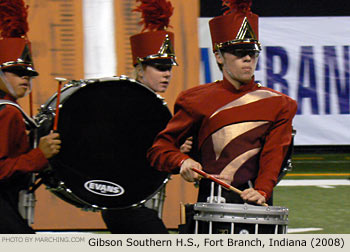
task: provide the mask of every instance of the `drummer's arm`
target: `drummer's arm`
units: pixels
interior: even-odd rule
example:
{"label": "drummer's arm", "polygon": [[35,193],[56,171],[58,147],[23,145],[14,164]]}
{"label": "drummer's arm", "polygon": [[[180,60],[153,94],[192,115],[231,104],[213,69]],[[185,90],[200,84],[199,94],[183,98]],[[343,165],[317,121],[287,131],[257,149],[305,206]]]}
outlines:
{"label": "drummer's arm", "polygon": [[296,102],[290,99],[291,98],[286,98],[281,105],[281,111],[278,116],[270,132],[266,137],[265,142],[260,157],[259,168],[259,172],[256,180],[255,181],[255,189],[258,190],[262,194],[266,194],[266,198],[267,200],[271,197],[273,189],[277,182],[278,176],[280,172],[282,164],[291,143],[292,135],[292,120],[296,112],[297,107]]}
{"label": "drummer's arm", "polygon": [[187,112],[185,108],[181,104],[181,97],[177,102],[175,106],[175,113],[173,117],[169,122],[164,130],[158,134],[151,148],[148,150],[147,157],[150,162],[151,166],[152,166],[159,170],[168,172],[173,173],[179,173],[181,167],[185,160],[191,157],[187,154],[181,152],[181,146],[185,143],[187,138],[192,135],[191,132],[192,127],[195,117],[192,113]]}
{"label": "drummer's arm", "polygon": [[[193,172],[192,168],[196,168],[202,170],[201,164],[197,162],[190,158],[189,158],[185,160],[184,159],[180,167],[180,174],[185,180],[189,182],[193,182],[199,179],[199,177],[197,173]],[[181,145],[180,150],[183,153],[188,153],[191,151],[193,143],[193,137],[191,136],[186,139],[185,143]]]}
{"label": "drummer's arm", "polygon": [[176,144],[177,141],[169,131],[171,131],[172,124],[170,122],[166,129],[157,136],[151,148],[148,150],[147,157],[152,167],[154,167],[159,170],[168,172],[173,173],[178,173],[182,164],[185,160],[190,158],[190,156],[180,151],[180,147]]}
{"label": "drummer's arm", "polygon": [[[44,168],[48,165],[48,161],[43,154],[43,152],[38,148],[36,148],[24,153],[20,153],[19,148],[26,148],[25,145],[29,147],[28,138],[25,132],[25,128],[23,123],[23,119],[21,113],[16,109],[9,109],[0,114],[1,121],[0,134],[1,141],[0,142],[0,180],[6,178],[10,177],[13,173],[17,171],[26,172],[33,172],[38,171]],[[15,150],[18,154],[14,153]]]}

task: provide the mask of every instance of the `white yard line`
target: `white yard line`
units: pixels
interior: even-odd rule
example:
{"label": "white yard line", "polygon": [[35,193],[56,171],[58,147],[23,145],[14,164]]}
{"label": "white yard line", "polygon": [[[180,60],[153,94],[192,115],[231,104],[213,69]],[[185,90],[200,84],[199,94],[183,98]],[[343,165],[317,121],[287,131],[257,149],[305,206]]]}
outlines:
{"label": "white yard line", "polygon": [[318,160],[319,161],[313,160],[294,160],[293,163],[306,163],[319,164],[323,164],[327,163],[332,164],[337,164],[341,163],[343,164],[347,164],[349,163],[350,165],[350,160],[340,160],[334,161]]}
{"label": "white yard line", "polygon": [[346,185],[350,185],[350,180],[342,179],[304,179],[296,180],[286,179],[281,181],[280,181],[278,185],[276,186],[327,186]]}
{"label": "white yard line", "polygon": [[295,233],[301,233],[306,232],[317,231],[324,230],[321,228],[288,228],[288,232],[287,232],[288,234]]}

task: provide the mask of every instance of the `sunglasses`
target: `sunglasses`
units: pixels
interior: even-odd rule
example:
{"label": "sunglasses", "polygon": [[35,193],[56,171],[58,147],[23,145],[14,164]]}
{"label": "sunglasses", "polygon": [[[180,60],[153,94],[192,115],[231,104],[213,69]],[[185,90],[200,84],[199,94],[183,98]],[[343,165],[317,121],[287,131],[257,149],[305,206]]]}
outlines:
{"label": "sunglasses", "polygon": [[224,52],[230,53],[231,54],[239,58],[242,58],[248,55],[252,58],[256,58],[258,57],[260,52],[256,50],[239,49],[229,48],[225,48]]}

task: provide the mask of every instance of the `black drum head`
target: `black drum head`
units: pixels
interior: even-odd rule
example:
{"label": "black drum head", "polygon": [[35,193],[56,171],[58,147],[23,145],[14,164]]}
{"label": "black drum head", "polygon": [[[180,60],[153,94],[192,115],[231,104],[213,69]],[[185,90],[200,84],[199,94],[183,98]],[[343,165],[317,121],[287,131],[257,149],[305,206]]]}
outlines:
{"label": "black drum head", "polygon": [[138,83],[127,80],[97,82],[86,85],[66,98],[59,113],[58,130],[62,143],[61,152],[50,161],[54,176],[59,180],[64,182],[64,186],[68,189],[83,202],[83,207],[93,206],[100,208],[126,208],[139,203],[151,197],[162,186],[169,174],[158,171],[150,166],[146,156],[147,151],[151,146],[156,135],[164,128],[171,117],[171,113],[155,93]]}

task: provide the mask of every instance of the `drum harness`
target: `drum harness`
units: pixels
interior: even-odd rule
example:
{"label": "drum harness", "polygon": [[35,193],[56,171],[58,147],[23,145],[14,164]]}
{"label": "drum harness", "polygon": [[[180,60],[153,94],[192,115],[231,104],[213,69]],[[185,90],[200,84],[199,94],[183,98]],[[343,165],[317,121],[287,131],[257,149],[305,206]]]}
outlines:
{"label": "drum harness", "polygon": [[[40,185],[40,184],[35,185],[36,177],[34,173],[31,176],[30,182],[28,185],[28,189],[21,190],[19,193],[19,197],[18,208],[19,212],[24,219],[27,220],[28,224],[30,225],[34,223],[34,212],[35,204],[36,200],[34,192]],[[4,99],[0,99],[0,106],[5,105],[10,105],[15,107],[22,113],[26,127],[29,130],[34,134],[34,139],[37,139],[37,130],[39,126],[31,117],[27,115],[19,105],[9,100]],[[37,141],[34,141],[33,148],[37,148]]]}

